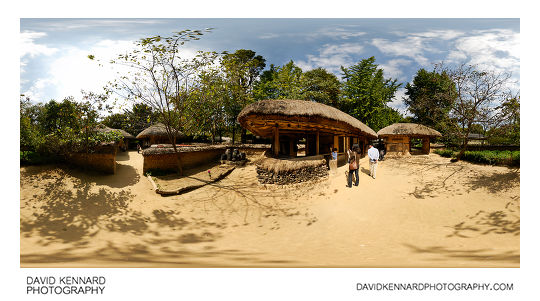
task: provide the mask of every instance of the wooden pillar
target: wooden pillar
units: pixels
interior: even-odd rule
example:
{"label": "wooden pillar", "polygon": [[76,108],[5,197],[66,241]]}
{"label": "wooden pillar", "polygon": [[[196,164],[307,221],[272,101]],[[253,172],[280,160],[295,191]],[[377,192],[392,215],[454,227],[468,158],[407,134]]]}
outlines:
{"label": "wooden pillar", "polygon": [[316,135],[316,155],[319,155],[320,150],[319,149],[320,137],[319,137],[320,135],[319,130],[317,130]]}
{"label": "wooden pillar", "polygon": [[278,156],[279,154],[279,150],[280,146],[279,141],[279,130],[277,125],[276,124],[274,131],[274,156]]}
{"label": "wooden pillar", "polygon": [[339,149],[339,137],[336,135],[334,135],[333,138],[333,148]]}
{"label": "wooden pillar", "polygon": [[422,139],[422,150],[424,154],[429,154],[430,152],[430,138],[428,137]]}
{"label": "wooden pillar", "polygon": [[296,156],[295,152],[294,151],[294,147],[295,139],[291,137],[290,141],[289,142],[289,156],[291,157]]}
{"label": "wooden pillar", "polygon": [[306,141],[305,146],[305,156],[309,156],[309,135],[306,135],[305,140]]}

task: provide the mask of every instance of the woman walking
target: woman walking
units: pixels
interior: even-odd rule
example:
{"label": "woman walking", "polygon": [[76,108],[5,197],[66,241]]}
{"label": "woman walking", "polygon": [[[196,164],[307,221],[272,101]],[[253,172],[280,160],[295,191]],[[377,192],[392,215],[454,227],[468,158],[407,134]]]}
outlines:
{"label": "woman walking", "polygon": [[359,186],[359,176],[358,167],[359,169],[358,146],[354,145],[352,149],[348,150],[349,165],[348,182],[348,187],[351,188],[352,186],[352,177],[354,173],[355,179],[355,186]]}

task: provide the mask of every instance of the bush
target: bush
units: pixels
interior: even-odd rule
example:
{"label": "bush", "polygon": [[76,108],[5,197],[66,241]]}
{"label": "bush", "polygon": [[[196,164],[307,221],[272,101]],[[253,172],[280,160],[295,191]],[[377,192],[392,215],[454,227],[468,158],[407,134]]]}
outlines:
{"label": "bush", "polygon": [[440,155],[440,156],[450,158],[450,157],[454,157],[454,151],[448,149],[444,149],[440,150],[436,149],[438,150],[434,150],[433,152]]}
{"label": "bush", "polygon": [[[520,151],[493,151],[485,150],[483,151],[465,151],[461,159],[462,160],[474,163],[494,165],[501,165],[520,166]],[[446,150],[434,150],[434,153],[436,153],[443,157],[451,158],[449,157],[455,158],[458,153],[452,150],[444,149]]]}

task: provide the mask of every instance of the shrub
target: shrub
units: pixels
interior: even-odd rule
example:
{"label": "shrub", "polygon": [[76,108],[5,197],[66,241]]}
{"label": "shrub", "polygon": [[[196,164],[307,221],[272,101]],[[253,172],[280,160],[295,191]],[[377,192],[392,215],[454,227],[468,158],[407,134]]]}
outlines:
{"label": "shrub", "polygon": [[440,156],[449,158],[454,156],[454,151],[453,151],[449,149],[444,149],[440,150],[436,149],[438,150],[434,150],[434,153],[439,154]]}

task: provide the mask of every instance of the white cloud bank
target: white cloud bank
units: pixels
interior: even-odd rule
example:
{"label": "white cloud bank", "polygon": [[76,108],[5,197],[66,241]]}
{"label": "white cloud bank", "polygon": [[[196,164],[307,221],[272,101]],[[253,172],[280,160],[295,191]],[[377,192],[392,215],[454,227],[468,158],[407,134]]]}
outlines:
{"label": "white cloud bank", "polygon": [[311,54],[307,55],[307,60],[303,61],[301,60],[295,63],[305,71],[321,67],[335,74],[340,74],[340,66],[344,66],[346,67],[354,64],[354,57],[364,51],[364,46],[356,43],[343,43],[341,44],[326,44],[321,47],[317,55],[313,55]]}

